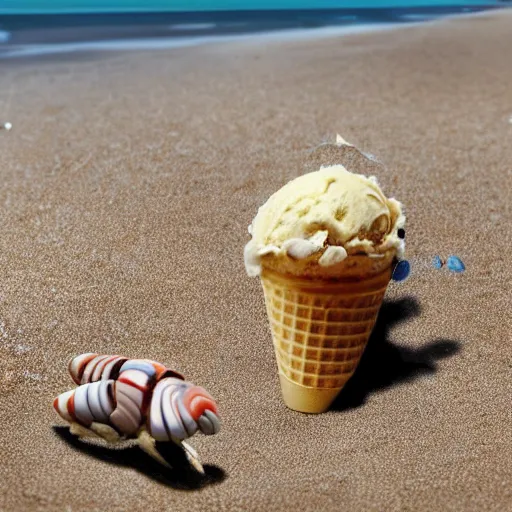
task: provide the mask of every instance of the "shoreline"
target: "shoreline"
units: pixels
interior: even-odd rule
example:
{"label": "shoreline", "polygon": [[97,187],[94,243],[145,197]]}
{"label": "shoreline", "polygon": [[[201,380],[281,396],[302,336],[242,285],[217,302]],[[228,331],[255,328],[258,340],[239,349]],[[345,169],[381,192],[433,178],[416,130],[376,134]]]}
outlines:
{"label": "shoreline", "polygon": [[[16,38],[7,29],[0,30],[0,58],[5,60],[86,52],[114,52],[160,50],[193,47],[209,44],[252,41],[259,42],[312,40],[396,29],[402,27],[407,28],[416,25],[472,16],[479,16],[510,9],[505,6],[486,6],[457,7],[456,11],[445,8],[380,9],[393,21],[358,21],[358,15],[349,13],[361,11],[348,9],[337,12],[337,19],[344,19],[344,24],[334,23],[330,24],[325,19],[323,25],[317,27],[287,26],[270,28],[264,24],[249,26],[247,22],[230,22],[223,25],[202,16],[187,21],[182,17],[175,18],[173,24],[159,25],[122,26],[97,28],[83,27],[51,29],[23,30],[14,33]],[[45,43],[37,42],[42,38],[51,41]]]}
{"label": "shoreline", "polygon": [[158,51],[197,47],[209,44],[242,43],[250,42],[259,43],[290,41],[301,41],[325,39],[405,28],[422,23],[421,22],[371,25],[360,25],[348,27],[325,27],[314,29],[291,29],[260,33],[253,33],[240,35],[180,38],[156,38],[129,40],[95,41],[76,43],[63,43],[56,45],[15,45],[7,49],[0,48],[0,60],[20,60],[26,57],[45,56],[64,54],[72,54],[76,52],[111,52]]}

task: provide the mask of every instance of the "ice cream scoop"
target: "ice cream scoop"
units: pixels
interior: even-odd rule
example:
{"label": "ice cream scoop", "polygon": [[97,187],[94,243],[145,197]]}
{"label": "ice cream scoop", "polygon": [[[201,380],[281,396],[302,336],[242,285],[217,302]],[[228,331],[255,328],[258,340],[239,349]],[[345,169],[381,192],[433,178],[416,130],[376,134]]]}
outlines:
{"label": "ice cream scoop", "polygon": [[398,235],[398,231],[404,227],[405,221],[400,202],[386,198],[374,177],[368,177],[350,172],[341,165],[333,165],[299,177],[285,185],[278,191],[260,208],[249,229],[252,238],[245,248],[245,263],[248,274],[252,276],[261,274],[261,260],[269,256],[302,260],[313,256],[318,265],[328,267],[343,261],[348,255],[362,254],[380,256],[392,249],[399,258],[404,252],[404,242]]}

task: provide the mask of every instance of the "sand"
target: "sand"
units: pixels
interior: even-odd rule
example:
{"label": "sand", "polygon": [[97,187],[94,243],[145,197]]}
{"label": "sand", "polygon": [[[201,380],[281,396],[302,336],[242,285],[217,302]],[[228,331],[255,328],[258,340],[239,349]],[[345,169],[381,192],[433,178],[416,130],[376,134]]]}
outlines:
{"label": "sand", "polygon": [[[512,69],[507,58],[512,45],[511,14],[504,12],[384,32],[308,41],[233,43],[169,51],[75,56],[0,63],[0,121],[14,124],[10,132],[0,131],[0,269],[0,406],[2,411],[0,511],[319,510],[503,511],[512,508],[511,343],[510,286],[512,158]],[[407,207],[407,253],[414,269],[408,281],[391,284],[375,331],[361,366],[332,411],[315,417],[290,411],[282,403],[260,282],[246,278],[242,257],[248,226],[258,207],[274,190],[307,169],[308,150],[338,132],[388,165],[378,176],[385,193],[398,197]],[[70,356],[88,351],[152,358],[182,371],[189,379],[206,387],[218,399],[224,429],[215,437],[196,436],[190,441],[206,464],[208,478],[200,480],[161,468],[135,449],[111,451],[82,444],[71,437],[50,406],[54,397],[73,386],[65,368]],[[430,261],[435,256],[459,255],[468,268],[462,276],[433,268]]]}

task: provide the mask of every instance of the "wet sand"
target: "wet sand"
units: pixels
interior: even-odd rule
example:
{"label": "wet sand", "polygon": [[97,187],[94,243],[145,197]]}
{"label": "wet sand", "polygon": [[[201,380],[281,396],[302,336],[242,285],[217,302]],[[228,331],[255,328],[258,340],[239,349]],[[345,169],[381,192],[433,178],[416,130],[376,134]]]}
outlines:
{"label": "wet sand", "polygon": [[[0,63],[0,121],[14,124],[10,132],[0,131],[0,269],[0,405],[2,412],[0,510],[118,511],[183,510],[375,510],[504,511],[512,506],[511,350],[510,192],[512,188],[512,69],[506,61],[512,43],[511,14],[502,12],[389,31],[318,40],[231,43],[177,50],[100,55]],[[249,224],[259,205],[278,187],[308,169],[309,150],[338,132],[387,164],[378,177],[385,192],[400,199],[407,207],[407,254],[414,270],[407,282],[391,284],[376,328],[358,372],[331,411],[314,417],[287,410],[282,403],[260,283],[245,276],[242,254]],[[65,368],[70,356],[89,351],[150,358],[169,364],[209,390],[219,403],[224,428],[216,437],[195,436],[191,441],[206,465],[208,478],[200,481],[159,467],[134,448],[122,452],[90,447],[73,439],[50,406],[55,396],[73,386]],[[432,268],[431,258],[458,254],[468,268],[462,276]]]}

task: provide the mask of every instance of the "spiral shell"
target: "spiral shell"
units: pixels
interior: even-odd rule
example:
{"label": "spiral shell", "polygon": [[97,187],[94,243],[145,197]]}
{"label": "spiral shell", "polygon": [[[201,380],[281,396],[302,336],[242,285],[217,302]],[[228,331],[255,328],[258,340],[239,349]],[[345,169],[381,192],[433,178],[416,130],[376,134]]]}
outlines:
{"label": "spiral shell", "polygon": [[64,419],[89,428],[93,422],[109,425],[126,438],[133,437],[143,426],[157,441],[184,440],[195,434],[198,430],[208,435],[216,433],[221,429],[215,401],[204,389],[184,380],[182,375],[157,362],[143,359],[130,359],[120,356],[99,355],[94,353],[86,353],[73,358],[69,365],[69,371],[74,382],[80,385],[77,388],[59,395],[54,402],[55,411]]}
{"label": "spiral shell", "polygon": [[166,378],[159,382],[155,387],[148,416],[147,425],[148,431],[157,441],[167,441],[173,438],[182,440],[192,436],[198,430],[207,435],[216,434],[220,428],[220,422],[217,415],[217,407],[213,399],[203,388],[172,378]]}
{"label": "spiral shell", "polygon": [[109,419],[115,408],[114,394],[113,389],[116,381],[110,380],[108,381],[100,381],[83,385],[73,390],[63,393],[56,398],[54,402],[54,408],[62,418],[69,422],[77,422],[84,426],[88,427],[94,422],[109,424]]}
{"label": "spiral shell", "polygon": [[117,379],[122,368],[127,361],[133,364],[137,364],[134,362],[147,363],[154,368],[152,371],[147,365],[143,368],[157,380],[165,376],[172,376],[184,380],[184,377],[179,373],[169,369],[157,362],[149,360],[129,360],[128,358],[116,355],[101,355],[94,353],[86,353],[75,357],[69,362],[69,371],[71,376],[75,383],[79,385],[102,380]]}

